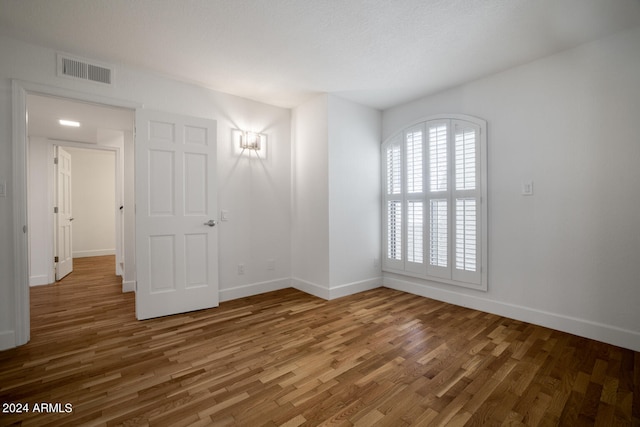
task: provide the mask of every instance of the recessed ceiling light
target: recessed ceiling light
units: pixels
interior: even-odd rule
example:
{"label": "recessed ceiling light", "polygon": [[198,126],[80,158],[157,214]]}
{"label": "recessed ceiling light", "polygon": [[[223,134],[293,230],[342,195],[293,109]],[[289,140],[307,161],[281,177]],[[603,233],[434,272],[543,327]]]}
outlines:
{"label": "recessed ceiling light", "polygon": [[60,125],[64,126],[75,127],[79,127],[80,125],[80,123],[76,121],[75,121],[60,119],[59,122]]}

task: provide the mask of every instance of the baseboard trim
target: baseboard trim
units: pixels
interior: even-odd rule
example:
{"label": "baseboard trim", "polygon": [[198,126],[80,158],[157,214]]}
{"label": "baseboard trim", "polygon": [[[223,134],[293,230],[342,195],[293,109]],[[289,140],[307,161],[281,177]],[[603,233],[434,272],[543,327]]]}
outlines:
{"label": "baseboard trim", "polygon": [[93,257],[98,256],[115,255],[115,249],[98,249],[98,250],[76,251],[73,252],[73,258]]}
{"label": "baseboard trim", "polygon": [[16,347],[15,332],[16,331],[2,331],[4,332],[0,332],[0,351],[5,350]]}
{"label": "baseboard trim", "polygon": [[513,304],[495,301],[476,296],[440,289],[424,284],[412,282],[394,277],[383,276],[383,286],[394,289],[437,300],[494,314],[573,334],[579,336],[603,342],[636,351],[640,351],[640,333],[626,329],[587,320]]}
{"label": "baseboard trim", "polygon": [[355,294],[361,292],[377,288],[382,287],[382,277],[376,277],[374,278],[368,279],[345,284],[333,287],[329,290],[330,298],[328,299],[334,299]]}
{"label": "baseboard trim", "polygon": [[228,301],[278,290],[291,287],[291,280],[288,278],[282,278],[278,279],[238,286],[232,288],[220,289],[219,294],[220,302]]}
{"label": "baseboard trim", "polygon": [[37,276],[30,276],[29,279],[29,286],[38,286],[50,284],[49,277],[46,275],[41,275]]}
{"label": "baseboard trim", "polygon": [[122,284],[122,292],[124,293],[131,292],[135,292],[135,281],[123,281]]}
{"label": "baseboard trim", "polygon": [[294,288],[311,295],[327,300],[331,297],[329,289],[314,283],[306,281],[302,279],[298,278],[291,278],[291,286]]}

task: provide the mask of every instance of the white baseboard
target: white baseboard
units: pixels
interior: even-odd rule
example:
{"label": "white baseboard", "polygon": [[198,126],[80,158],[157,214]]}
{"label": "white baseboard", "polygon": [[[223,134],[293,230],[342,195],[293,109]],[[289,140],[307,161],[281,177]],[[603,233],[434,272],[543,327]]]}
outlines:
{"label": "white baseboard", "polygon": [[369,279],[350,283],[333,287],[329,291],[330,295],[330,299],[334,299],[350,295],[369,290],[381,287],[382,285],[382,277],[377,277]]}
{"label": "white baseboard", "polygon": [[378,277],[345,284],[329,288],[326,288],[317,284],[297,278],[291,278],[291,286],[301,291],[326,300],[330,300],[354,294],[383,286],[382,283],[382,277]]}
{"label": "white baseboard", "polygon": [[236,299],[260,294],[277,290],[284,289],[291,287],[291,280],[288,278],[282,278],[273,280],[244,285],[224,289],[220,289],[219,294],[220,302],[233,300]]}
{"label": "white baseboard", "polygon": [[37,286],[46,285],[51,283],[48,276],[46,275],[39,275],[37,276],[30,276],[29,279],[29,286]]}
{"label": "white baseboard", "polygon": [[329,289],[314,283],[310,282],[297,278],[291,278],[291,286],[296,289],[314,296],[327,300],[331,299],[330,291]]}
{"label": "white baseboard", "polygon": [[15,332],[13,331],[4,331],[0,332],[0,352],[1,350],[5,350],[16,347],[15,335]]}
{"label": "white baseboard", "polygon": [[131,292],[135,292],[135,281],[123,281],[122,284],[122,292],[124,293]]}
{"label": "white baseboard", "polygon": [[640,333],[635,331],[555,313],[548,312],[518,305],[496,301],[481,297],[432,287],[427,284],[417,283],[395,277],[383,276],[383,285],[386,287],[441,301],[490,313],[534,324],[633,350],[640,351]]}
{"label": "white baseboard", "polygon": [[115,255],[115,249],[97,249],[97,250],[75,251],[73,253],[73,258],[92,257],[98,256]]}

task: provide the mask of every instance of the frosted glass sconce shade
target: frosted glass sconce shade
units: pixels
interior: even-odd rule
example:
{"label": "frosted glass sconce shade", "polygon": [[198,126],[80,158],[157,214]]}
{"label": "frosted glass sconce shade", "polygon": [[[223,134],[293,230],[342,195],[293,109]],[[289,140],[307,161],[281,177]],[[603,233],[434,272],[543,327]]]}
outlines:
{"label": "frosted glass sconce shade", "polygon": [[240,149],[247,149],[259,151],[263,144],[264,135],[258,133],[252,132],[242,132],[239,139],[240,143]]}

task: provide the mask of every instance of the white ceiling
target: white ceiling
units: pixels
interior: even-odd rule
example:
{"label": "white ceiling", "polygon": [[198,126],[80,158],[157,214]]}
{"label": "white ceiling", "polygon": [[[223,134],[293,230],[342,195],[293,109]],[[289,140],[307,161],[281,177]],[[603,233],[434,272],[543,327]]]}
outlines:
{"label": "white ceiling", "polygon": [[383,109],[555,53],[618,31],[640,25],[640,0],[64,0],[0,0],[0,34],[116,65],[127,64],[221,91],[283,107],[294,107],[315,93],[329,92],[375,108]]}

